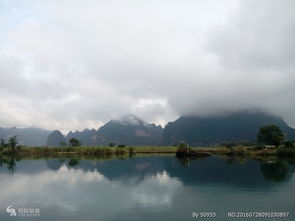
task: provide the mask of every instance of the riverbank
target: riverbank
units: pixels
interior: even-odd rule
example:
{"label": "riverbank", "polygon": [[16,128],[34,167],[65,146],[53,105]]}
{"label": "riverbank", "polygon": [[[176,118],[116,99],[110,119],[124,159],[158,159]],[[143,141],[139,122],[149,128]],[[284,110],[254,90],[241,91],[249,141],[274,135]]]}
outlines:
{"label": "riverbank", "polygon": [[33,155],[36,156],[55,157],[72,155],[99,156],[122,156],[126,155],[147,154],[175,154],[179,157],[204,157],[212,155],[244,156],[295,156],[295,148],[290,148],[282,146],[277,148],[275,147],[263,147],[249,146],[225,147],[196,147],[184,148],[161,146],[148,146],[126,147],[57,147],[53,148],[45,147],[25,147],[19,146],[14,151],[10,148],[7,148],[0,150],[0,154],[5,155],[11,155],[13,154],[22,157]]}
{"label": "riverbank", "polygon": [[223,154],[221,155],[236,156],[295,156],[295,150],[294,146],[293,148],[283,146],[277,147],[268,147],[246,146],[237,146],[235,147],[216,147],[212,148],[208,147],[186,148],[180,148],[176,151],[176,155],[180,157],[190,156],[195,157],[193,156],[200,157],[204,157],[212,155],[218,155]]}
{"label": "riverbank", "polygon": [[33,155],[34,156],[56,157],[63,156],[73,155],[92,156],[113,156],[111,155],[118,156],[130,155],[141,154],[175,154],[177,150],[177,147],[136,147],[83,147],[85,146],[77,147],[24,147],[20,146],[12,150],[11,148],[7,148],[0,150],[0,155],[16,155],[21,157]]}

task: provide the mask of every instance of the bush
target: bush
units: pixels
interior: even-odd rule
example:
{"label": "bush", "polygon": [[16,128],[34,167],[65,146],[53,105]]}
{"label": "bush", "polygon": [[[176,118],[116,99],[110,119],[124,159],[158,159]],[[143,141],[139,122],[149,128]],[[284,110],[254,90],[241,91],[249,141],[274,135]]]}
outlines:
{"label": "bush", "polygon": [[129,147],[128,152],[129,150],[129,154],[134,154],[135,152],[134,147]]}
{"label": "bush", "polygon": [[187,144],[188,143],[182,142],[179,144],[179,146],[176,152],[177,155],[185,155],[189,154],[190,150],[190,149]]}
{"label": "bush", "polygon": [[244,155],[246,152],[245,148],[241,146],[237,146],[239,147],[234,148],[234,153],[237,155]]}

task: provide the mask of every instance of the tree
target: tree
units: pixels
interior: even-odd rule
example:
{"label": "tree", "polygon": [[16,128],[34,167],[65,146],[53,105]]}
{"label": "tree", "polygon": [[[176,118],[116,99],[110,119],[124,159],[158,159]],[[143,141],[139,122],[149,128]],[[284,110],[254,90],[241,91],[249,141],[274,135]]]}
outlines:
{"label": "tree", "polygon": [[179,144],[179,145],[176,152],[176,156],[181,157],[185,156],[183,157],[185,157],[189,155],[190,151],[190,149],[187,143],[183,141],[182,140]]}
{"label": "tree", "polygon": [[270,145],[280,146],[279,145],[284,139],[284,135],[279,127],[275,125],[268,125],[261,127],[257,136],[259,142]]}
{"label": "tree", "polygon": [[72,147],[77,146],[81,146],[81,142],[77,139],[75,138],[71,138],[69,141],[69,142]]}
{"label": "tree", "polygon": [[17,137],[15,136],[13,136],[9,138],[8,143],[12,150],[13,151],[14,151],[16,146],[18,142],[17,141]]}
{"label": "tree", "polygon": [[0,147],[3,148],[4,148],[6,144],[5,145],[5,140],[4,139],[0,139]]}
{"label": "tree", "polygon": [[76,166],[79,162],[79,160],[74,158],[73,158],[71,159],[70,159],[68,163],[70,167],[72,167]]}
{"label": "tree", "polygon": [[281,182],[285,180],[287,177],[289,169],[288,165],[279,161],[278,162],[269,164],[270,163],[262,163],[260,166],[260,170],[262,173],[265,179],[277,182]]}

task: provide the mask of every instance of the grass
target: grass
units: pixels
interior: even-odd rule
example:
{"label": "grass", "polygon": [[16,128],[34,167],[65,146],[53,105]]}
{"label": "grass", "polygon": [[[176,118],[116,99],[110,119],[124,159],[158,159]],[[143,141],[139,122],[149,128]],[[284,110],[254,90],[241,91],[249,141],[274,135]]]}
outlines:
{"label": "grass", "polygon": [[14,154],[22,156],[32,155],[39,156],[52,156],[57,157],[55,156],[74,155],[78,155],[99,156],[122,155],[126,155],[130,152],[128,148],[103,147],[56,147],[52,148],[46,147],[19,147],[14,151],[16,152],[12,152],[10,148],[6,148],[1,151],[0,152],[1,154],[6,155]]}
{"label": "grass", "polygon": [[240,156],[278,156],[276,155],[283,156],[294,156],[295,154],[295,148],[290,148],[282,146],[272,149],[258,148],[255,146],[238,146],[234,147],[216,147],[212,148],[208,147],[201,147],[189,148],[192,155],[197,154],[209,154],[214,155],[212,154],[219,155]]}
{"label": "grass", "polygon": [[[27,156],[46,157],[51,157],[74,156],[72,155],[92,157],[99,156],[125,156],[137,154],[137,155],[146,154],[176,154],[178,150],[178,147],[156,146],[118,147],[87,147],[83,146],[77,147],[26,147],[20,146],[15,149],[14,153],[9,147],[0,149],[0,155],[9,155],[14,154],[23,157]],[[224,147],[190,147],[188,152],[192,155],[217,155],[240,156],[270,156],[274,155],[285,156],[295,156],[295,148],[280,146],[280,147],[271,149],[259,148],[255,146],[249,146]]]}

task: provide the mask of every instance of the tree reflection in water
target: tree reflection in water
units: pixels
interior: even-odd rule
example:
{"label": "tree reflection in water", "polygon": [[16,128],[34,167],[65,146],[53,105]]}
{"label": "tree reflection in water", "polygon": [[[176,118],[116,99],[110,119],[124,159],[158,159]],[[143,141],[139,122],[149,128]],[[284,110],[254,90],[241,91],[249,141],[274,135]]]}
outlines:
{"label": "tree reflection in water", "polygon": [[4,166],[5,165],[10,172],[11,173],[13,174],[16,168],[16,161],[19,161],[20,159],[15,157],[14,155],[8,156],[6,156],[0,155],[0,167]]}
{"label": "tree reflection in water", "polygon": [[281,161],[278,161],[274,163],[262,163],[260,166],[260,170],[262,173],[265,179],[276,182],[280,182],[284,181],[287,177],[289,169],[287,164]]}

